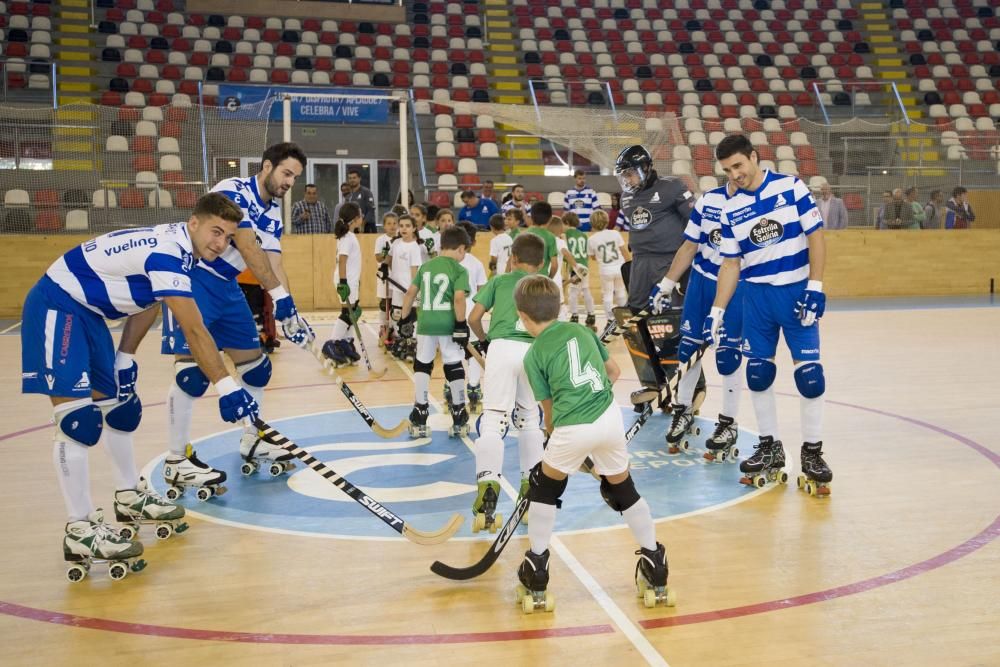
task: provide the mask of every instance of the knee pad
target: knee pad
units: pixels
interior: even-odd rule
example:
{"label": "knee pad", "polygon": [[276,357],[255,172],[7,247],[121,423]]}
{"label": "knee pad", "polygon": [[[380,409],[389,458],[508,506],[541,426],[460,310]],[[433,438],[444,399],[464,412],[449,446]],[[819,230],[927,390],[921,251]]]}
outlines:
{"label": "knee pad", "polygon": [[818,398],[824,394],[825,390],[825,379],[822,365],[817,362],[808,362],[799,366],[794,372],[794,377],[797,388],[802,396],[808,399]]}
{"label": "knee pad", "polygon": [[263,354],[253,361],[237,365],[237,369],[243,382],[248,386],[262,388],[268,384],[272,374],[272,365],[267,354]]}
{"label": "knee pad", "polygon": [[601,496],[611,509],[617,512],[623,512],[627,510],[640,500],[640,496],[634,485],[631,475],[619,484],[612,484],[608,482],[607,477],[601,477],[600,490]]}
{"label": "knee pad", "polygon": [[464,368],[461,362],[456,362],[454,363],[444,364],[443,369],[446,380],[450,382],[452,381],[465,379],[465,373]]}
{"label": "knee pad", "polygon": [[758,392],[767,390],[773,383],[776,376],[776,366],[772,361],[765,359],[758,359],[754,358],[749,360],[746,370],[747,381],[747,385],[750,390]]}
{"label": "knee pad", "polygon": [[737,348],[727,347],[719,347],[715,353],[717,369],[720,374],[726,376],[731,375],[738,370],[742,362],[742,354]]}
{"label": "knee pad", "polygon": [[394,322],[398,322],[401,317],[401,306],[395,306],[395,305],[391,307],[390,314],[390,319]]}
{"label": "knee pad", "polygon": [[529,487],[528,496],[531,501],[543,504],[554,505],[558,508],[562,505],[560,498],[567,486],[568,478],[557,480],[550,478],[543,473],[541,463],[537,463],[531,470],[529,474]]}
{"label": "knee pad", "polygon": [[415,359],[413,365],[414,373],[424,373],[430,375],[433,369],[433,360],[429,362],[423,362],[418,359]]}
{"label": "knee pad", "polygon": [[348,306],[343,306],[338,319],[346,323],[349,327],[352,325],[352,321],[350,317],[350,312]]}
{"label": "knee pad", "polygon": [[96,445],[100,440],[103,429],[103,421],[101,409],[87,398],[82,402],[75,402],[58,406],[54,409],[54,419],[57,430],[66,437],[73,441],[89,447]]}
{"label": "knee pad", "polygon": [[487,409],[476,419],[476,429],[479,437],[486,435],[496,435],[503,439],[507,435],[510,425],[507,414],[497,410],[491,410]]}
{"label": "knee pad", "polygon": [[541,429],[542,415],[542,411],[541,406],[537,406],[537,410],[531,408],[515,407],[512,414],[514,427],[519,431],[537,429]]}
{"label": "knee pad", "polygon": [[210,383],[208,378],[195,362],[191,361],[177,361],[175,364],[175,379],[176,383],[180,389],[193,398],[197,398],[204,395]]}
{"label": "knee pad", "polygon": [[681,339],[677,349],[677,357],[679,362],[686,363],[700,348],[702,344],[702,341],[684,336]]}
{"label": "knee pad", "polygon": [[142,407],[141,402],[137,394],[133,393],[127,401],[120,402],[115,399],[104,400],[98,404],[102,412],[107,426],[118,431],[131,433],[137,429],[141,421],[142,413]]}

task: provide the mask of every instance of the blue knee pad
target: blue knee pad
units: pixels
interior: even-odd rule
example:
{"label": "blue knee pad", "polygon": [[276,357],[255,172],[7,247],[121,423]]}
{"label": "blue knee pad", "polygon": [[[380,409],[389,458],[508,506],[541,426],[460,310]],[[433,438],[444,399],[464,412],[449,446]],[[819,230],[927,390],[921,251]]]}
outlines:
{"label": "blue knee pad", "polygon": [[721,375],[726,376],[731,375],[737,372],[742,362],[742,354],[737,348],[727,347],[719,347],[715,353],[717,369]]}
{"label": "blue knee pad", "polygon": [[755,358],[748,361],[746,372],[747,380],[747,385],[750,390],[758,392],[764,391],[771,387],[776,377],[776,365],[771,361],[767,359],[759,359]]}
{"label": "blue knee pad", "polygon": [[203,396],[207,390],[210,383],[207,377],[194,361],[179,361],[175,363],[175,381],[179,388],[191,397],[196,398]]}
{"label": "blue knee pad", "polygon": [[57,429],[65,436],[73,441],[89,447],[96,445],[100,440],[103,429],[103,420],[102,413],[99,407],[91,402],[63,413],[55,412],[55,421]]}
{"label": "blue knee pad", "polygon": [[680,363],[685,363],[699,350],[703,342],[696,339],[686,337],[682,337],[678,346],[677,353],[677,358]]}
{"label": "blue knee pad", "polygon": [[429,362],[423,362],[415,358],[413,365],[414,373],[424,373],[430,375],[433,369],[433,361]]}
{"label": "blue knee pad", "polygon": [[560,498],[568,485],[568,478],[557,480],[550,478],[543,473],[541,463],[537,463],[531,470],[529,474],[529,488],[528,495],[531,501],[542,504],[555,505],[558,509],[561,505]]}
{"label": "blue knee pad", "polygon": [[611,484],[606,477],[601,476],[600,491],[602,497],[605,501],[613,510],[621,513],[627,510],[641,499],[639,494],[635,487],[634,482],[631,476],[627,477],[624,481],[618,484]]}
{"label": "blue knee pad", "polygon": [[794,372],[794,377],[797,388],[802,396],[808,399],[818,398],[825,393],[825,379],[822,365],[817,362],[809,362],[799,366]]}
{"label": "blue knee pad", "polygon": [[121,432],[134,432],[138,427],[141,421],[142,415],[142,406],[137,394],[133,393],[127,401],[123,402],[113,401],[104,412],[104,419],[107,426]]}
{"label": "blue knee pad", "polygon": [[238,365],[237,368],[244,384],[248,386],[260,388],[266,387],[272,375],[272,365],[267,354],[262,354],[259,358],[250,362]]}
{"label": "blue knee pad", "polygon": [[454,363],[444,364],[443,369],[446,380],[450,382],[452,381],[465,379],[465,373],[464,368],[461,362],[456,362]]}

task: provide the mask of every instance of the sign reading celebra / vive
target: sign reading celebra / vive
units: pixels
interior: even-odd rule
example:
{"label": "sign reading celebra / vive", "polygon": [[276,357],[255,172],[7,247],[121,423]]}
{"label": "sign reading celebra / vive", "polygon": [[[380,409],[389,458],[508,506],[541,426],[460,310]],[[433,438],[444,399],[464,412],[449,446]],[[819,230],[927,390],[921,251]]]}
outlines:
{"label": "sign reading celebra / vive", "polygon": [[[272,97],[276,100],[270,107],[270,120],[283,121],[283,106],[280,96],[286,94],[291,95],[291,121],[306,122],[375,124],[388,122],[390,102],[388,98],[389,92],[374,90],[359,94],[357,89],[247,86],[246,85],[219,85],[219,105],[234,118],[245,117],[248,112],[258,115],[259,109],[251,112],[249,106]],[[319,97],[331,94],[343,94],[347,97]]]}

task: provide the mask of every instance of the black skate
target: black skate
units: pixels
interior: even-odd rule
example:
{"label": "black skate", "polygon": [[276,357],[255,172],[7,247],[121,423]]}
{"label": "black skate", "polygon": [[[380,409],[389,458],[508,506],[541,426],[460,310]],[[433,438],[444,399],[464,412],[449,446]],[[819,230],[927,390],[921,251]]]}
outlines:
{"label": "black skate", "polygon": [[636,564],[635,579],[638,597],[643,598],[644,607],[652,608],[661,603],[669,607],[676,606],[676,592],[667,587],[668,573],[668,565],[664,545],[658,542],[656,550],[648,550],[642,547],[634,553],[640,557]]}
{"label": "black skate", "polygon": [[483,393],[480,385],[469,385],[467,391],[468,409],[471,414],[482,413],[482,401]]}
{"label": "black skate", "polygon": [[529,549],[525,554],[524,559],[518,570],[518,576],[520,583],[516,588],[516,601],[521,607],[524,614],[530,614],[537,610],[553,611],[555,607],[555,597],[546,591],[549,578],[548,570],[550,553],[547,549],[543,554],[537,555]]}
{"label": "black skate", "polygon": [[666,435],[666,440],[668,447],[668,453],[673,454],[689,450],[690,442],[687,436],[700,434],[700,428],[696,424],[693,411],[689,410],[688,406],[682,405],[675,405],[672,410],[673,418]]}
{"label": "black skate", "polygon": [[503,516],[495,512],[499,498],[500,484],[495,481],[478,482],[477,497],[474,501],[472,509],[474,517],[472,525],[472,532],[477,533],[483,530],[487,530],[491,533],[495,533],[503,524]]}
{"label": "black skate", "polygon": [[579,316],[576,314],[572,314],[569,319],[569,322],[574,323],[579,323]]}
{"label": "black skate", "polygon": [[830,494],[830,483],[833,477],[832,472],[822,457],[822,441],[814,443],[804,443],[801,450],[801,462],[802,474],[797,479],[798,488],[805,491],[808,495],[827,498]]}
{"label": "black skate", "polygon": [[331,366],[338,368],[350,364],[350,360],[344,353],[340,346],[338,345],[339,341],[329,340],[322,345],[322,354],[325,359],[324,366],[329,368]]}
{"label": "black skate", "polygon": [[589,313],[586,317],[585,322],[585,326],[589,328],[596,333],[597,329],[596,324],[596,317],[594,313]]}
{"label": "black skate", "polygon": [[468,435],[469,431],[469,415],[465,403],[455,405],[450,403],[449,405],[453,421],[452,425],[449,429],[449,435],[452,437],[463,437]]}
{"label": "black skate", "polygon": [[226,472],[215,469],[200,460],[196,455],[192,446],[188,443],[183,456],[168,453],[164,463],[163,474],[167,487],[165,495],[168,500],[175,501],[184,494],[185,490],[189,488],[196,488],[196,496],[199,501],[205,501],[215,496],[222,496],[228,488],[224,484],[227,478]]}
{"label": "black skate", "polygon": [[357,364],[361,357],[354,345],[353,340],[348,339],[344,339],[336,342],[339,348],[346,358],[347,357],[351,364]]}
{"label": "black skate", "polygon": [[739,449],[735,446],[738,438],[738,426],[733,418],[720,414],[714,432],[706,441],[707,452],[703,455],[706,460],[722,463],[728,461],[735,461],[739,454]]}
{"label": "black skate", "polygon": [[774,440],[771,436],[761,436],[752,456],[740,463],[740,469],[744,476],[740,478],[740,483],[761,488],[768,482],[787,483],[788,475],[783,469],[785,465],[785,457],[781,441]]}
{"label": "black skate", "polygon": [[410,425],[409,428],[409,433],[412,438],[430,437],[430,428],[427,424],[429,412],[427,404],[415,404],[409,416]]}

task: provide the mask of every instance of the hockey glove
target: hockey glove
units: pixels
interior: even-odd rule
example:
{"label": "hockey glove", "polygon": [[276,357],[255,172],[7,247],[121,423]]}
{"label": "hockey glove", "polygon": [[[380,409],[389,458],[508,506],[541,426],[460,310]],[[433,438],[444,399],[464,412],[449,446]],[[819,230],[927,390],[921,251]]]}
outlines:
{"label": "hockey glove", "polygon": [[712,306],[710,313],[705,319],[703,327],[703,341],[713,347],[717,347],[725,336],[725,331],[723,325],[724,309]]}
{"label": "hockey glove", "polygon": [[377,272],[377,276],[380,280],[387,281],[389,278],[389,268],[388,264],[382,264],[378,265]]}
{"label": "hockey glove", "polygon": [[822,290],[822,281],[809,280],[805,289],[795,304],[795,314],[805,327],[811,326],[817,322],[823,315],[825,311],[826,296]]}
{"label": "hockey glove", "polygon": [[413,338],[415,331],[416,311],[412,308],[406,317],[400,317],[398,324],[398,328],[401,338]]}
{"label": "hockey glove", "polygon": [[301,348],[306,349],[310,346],[315,338],[314,331],[304,318],[296,314],[295,316],[286,320],[281,323],[284,336],[291,342]]}
{"label": "hockey glove", "polygon": [[131,395],[135,393],[138,370],[138,366],[134,359],[133,355],[119,351],[116,355],[115,365],[118,387],[118,392],[117,396],[118,400],[123,402],[128,400]]}
{"label": "hockey glove", "polygon": [[665,310],[670,305],[672,292],[677,285],[676,281],[672,280],[665,276],[659,283],[652,288],[649,298],[648,307],[653,314],[659,314]]}
{"label": "hockey glove", "polygon": [[274,319],[283,323],[287,320],[296,316],[297,312],[293,299],[282,284],[268,291],[274,303]]}
{"label": "hockey glove", "polygon": [[339,283],[336,288],[338,296],[341,302],[345,304],[349,302],[348,301],[350,296],[350,287],[346,279],[340,279]]}
{"label": "hockey glove", "polygon": [[217,382],[215,386],[220,395],[219,402],[219,408],[222,419],[227,422],[236,422],[248,418],[253,419],[257,417],[259,410],[259,406],[253,397],[230,376],[227,376]]}
{"label": "hockey glove", "polygon": [[588,268],[584,265],[579,263],[574,267],[572,268],[570,280],[571,284],[579,284],[583,282],[588,278],[589,272]]}
{"label": "hockey glove", "polygon": [[456,321],[454,327],[452,337],[453,342],[459,345],[463,352],[470,339],[469,327],[466,321]]}
{"label": "hockey glove", "polygon": [[489,340],[477,340],[472,342],[472,347],[477,350],[484,359],[487,354],[488,349],[489,345]]}

